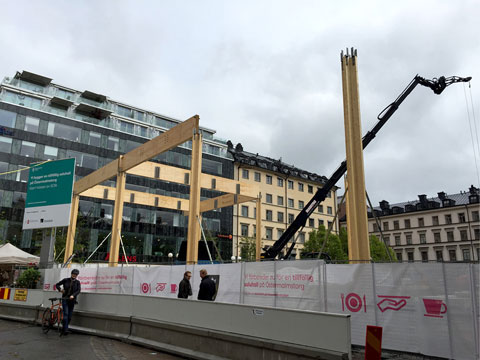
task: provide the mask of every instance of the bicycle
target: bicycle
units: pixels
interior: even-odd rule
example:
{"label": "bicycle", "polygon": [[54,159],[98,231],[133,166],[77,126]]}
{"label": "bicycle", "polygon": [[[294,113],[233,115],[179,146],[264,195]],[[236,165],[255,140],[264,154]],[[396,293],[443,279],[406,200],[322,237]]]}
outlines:
{"label": "bicycle", "polygon": [[[57,328],[60,335],[62,334],[63,330],[63,319],[62,298],[48,298],[51,302],[51,306],[44,311],[42,318],[42,329],[43,333],[47,334],[51,328],[53,328],[55,324],[57,324]],[[59,301],[56,304],[55,301]]]}

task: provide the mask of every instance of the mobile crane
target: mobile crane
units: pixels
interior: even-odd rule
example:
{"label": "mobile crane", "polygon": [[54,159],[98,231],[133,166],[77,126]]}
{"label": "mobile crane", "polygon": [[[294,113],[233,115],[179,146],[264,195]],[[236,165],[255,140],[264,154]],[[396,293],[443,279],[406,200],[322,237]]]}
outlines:
{"label": "mobile crane", "polygon": [[[321,202],[325,200],[326,196],[340,179],[347,172],[347,164],[345,159],[328,180],[323,187],[319,189],[290,225],[279,239],[270,247],[263,249],[265,253],[261,254],[261,260],[272,260],[276,258],[285,247],[298,230],[304,227],[308,218]],[[461,82],[469,82],[471,77],[462,78],[458,76],[434,78],[431,80],[416,75],[410,83],[397,98],[397,99],[385,108],[377,117],[378,121],[374,127],[366,133],[362,140],[363,150],[374,139],[376,135],[383,126],[396,111],[401,104],[406,98],[415,88],[419,84],[430,88],[437,95],[441,94],[446,87],[454,83]],[[283,259],[288,259],[295,246],[296,241],[295,237],[290,247]]]}

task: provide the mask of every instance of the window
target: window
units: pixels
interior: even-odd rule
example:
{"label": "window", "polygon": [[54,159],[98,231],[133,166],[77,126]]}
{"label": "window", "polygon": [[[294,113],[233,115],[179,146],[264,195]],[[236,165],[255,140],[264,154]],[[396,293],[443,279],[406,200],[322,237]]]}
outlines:
{"label": "window", "polygon": [[383,229],[384,231],[388,231],[389,229],[389,223],[387,222],[383,222]]}
{"label": "window", "polygon": [[454,235],[453,231],[447,231],[447,241],[450,242],[454,241]]}
{"label": "window", "polygon": [[273,180],[272,181],[272,176],[268,175],[266,175],[266,183],[271,185]]}
{"label": "window", "polygon": [[306,233],[302,232],[298,235],[298,243],[300,244],[304,244],[305,242],[305,234]]}
{"label": "window", "polygon": [[284,213],[282,212],[277,212],[277,221],[283,223],[284,221]]}
{"label": "window", "polygon": [[436,258],[437,262],[442,262],[443,260],[443,251],[441,250],[436,250]]}
{"label": "window", "polygon": [[419,234],[420,244],[426,244],[426,235],[425,233],[421,233]]}
{"label": "window", "polygon": [[266,228],[266,239],[270,240],[272,239],[272,235],[273,229],[271,228]]}
{"label": "window", "polygon": [[414,256],[413,252],[409,251],[408,253],[407,251],[408,260],[409,262],[413,262],[414,260]]}
{"label": "window", "polygon": [[25,121],[25,125],[24,130],[29,132],[38,133],[39,127],[39,119],[37,118],[27,116]]}
{"label": "window", "polygon": [[279,187],[283,187],[283,179],[279,177],[277,177],[277,184]]}
{"label": "window", "polygon": [[281,229],[277,229],[277,239],[280,239],[284,232],[285,231]]}
{"label": "window", "polygon": [[241,224],[241,236],[246,237],[248,236],[248,224]]}
{"label": "window", "polygon": [[448,224],[452,224],[452,218],[450,214],[446,214],[448,215],[445,215],[445,223]]}
{"label": "window", "polygon": [[398,262],[402,262],[402,254],[403,253],[399,252],[397,253],[396,254],[396,255]]}
{"label": "window", "polygon": [[327,214],[333,215],[331,214],[333,214],[332,207],[331,206],[327,206]]}
{"label": "window", "polygon": [[256,237],[256,225],[253,225],[253,237]]}
{"label": "window", "polygon": [[465,213],[459,213],[458,215],[459,223],[464,223],[466,222]]}
{"label": "window", "polygon": [[428,262],[428,252],[426,251],[421,251],[422,261],[423,262]]}
{"label": "window", "polygon": [[8,163],[4,162],[0,162],[0,173],[3,173],[8,171]]}
{"label": "window", "polygon": [[304,201],[300,200],[298,202],[298,207],[299,209],[303,209],[304,207]]}
{"label": "window", "polygon": [[266,194],[266,203],[270,203],[271,205],[272,201],[272,194]]}
{"label": "window", "polygon": [[242,205],[241,208],[241,213],[242,217],[248,217],[248,206]]}
{"label": "window", "polygon": [[57,158],[58,154],[58,148],[49,146],[45,146],[44,150],[43,159],[49,160],[53,160]]}
{"label": "window", "polygon": [[405,219],[404,222],[404,226],[407,230],[408,229],[411,227],[410,219]]}
{"label": "window", "polygon": [[101,134],[99,133],[94,132],[90,132],[89,143],[89,145],[96,146],[96,147],[100,147],[101,143]]}
{"label": "window", "polygon": [[273,217],[273,214],[271,210],[266,210],[266,220],[268,221],[272,221]]}
{"label": "window", "polygon": [[452,250],[447,251],[449,252],[449,257],[450,261],[456,261],[456,250],[450,249]]}
{"label": "window", "polygon": [[312,185],[308,185],[307,187],[308,191],[308,193],[313,193],[313,186]]}
{"label": "window", "polygon": [[319,227],[324,225],[324,220],[323,219],[319,219],[318,221],[319,225]]}
{"label": "window", "polygon": [[461,231],[460,229],[460,237],[461,241],[465,241],[468,240],[467,231],[466,229],[462,229]]}
{"label": "window", "polygon": [[326,196],[327,198],[331,198],[332,196],[332,195],[331,191],[329,191]]}
{"label": "window", "polygon": [[401,239],[400,235],[395,235],[395,245],[397,246],[401,245]]}
{"label": "window", "polygon": [[21,149],[20,154],[27,157],[34,157],[36,144],[31,142],[26,141],[22,141]]}
{"label": "window", "polygon": [[311,228],[315,227],[314,221],[315,222],[313,218],[309,218],[309,227],[313,227]]}
{"label": "window", "polygon": [[479,215],[479,211],[472,211],[472,221],[479,221],[480,219]]}
{"label": "window", "polygon": [[254,214],[253,216],[255,219],[257,215],[256,208],[255,206],[253,209],[254,210]]}
{"label": "window", "polygon": [[288,214],[288,222],[289,224],[293,223],[294,219],[294,214]]}
{"label": "window", "polygon": [[285,205],[284,204],[284,200],[283,196],[277,196],[277,204],[281,206]]}
{"label": "window", "polygon": [[9,102],[36,109],[40,109],[42,105],[42,99],[22,94],[9,91],[5,91],[5,95],[4,99]]}
{"label": "window", "polygon": [[0,152],[9,153],[11,152],[12,139],[6,137],[0,136]]}
{"label": "window", "polygon": [[298,183],[298,191],[303,192],[304,190],[304,184],[302,183]]}
{"label": "window", "polygon": [[328,221],[327,224],[328,224],[328,228],[331,229],[332,229],[332,223],[333,225],[332,221]]}
{"label": "window", "polygon": [[439,225],[439,220],[438,216],[432,216],[432,223],[434,226]]}
{"label": "window", "polygon": [[290,198],[288,198],[288,207],[293,208],[294,206],[294,199]]}
{"label": "window", "polygon": [[318,212],[323,213],[324,209],[323,211],[323,205],[318,205]]}
{"label": "window", "polygon": [[16,173],[16,181],[19,181],[24,183],[28,182],[28,174],[29,172],[27,171],[28,167],[23,166],[19,166],[19,170],[22,170]]}
{"label": "window", "polygon": [[474,228],[474,240],[479,240],[480,238],[480,229],[476,228],[475,230]]}
{"label": "window", "polygon": [[69,100],[73,99],[73,97],[74,93],[57,87],[56,96],[59,97]]}
{"label": "window", "polygon": [[259,182],[261,181],[261,174],[258,172],[254,172],[254,181]]}
{"label": "window", "polygon": [[399,222],[400,221],[396,220],[393,222],[394,228],[394,230],[399,230]]}
{"label": "window", "polygon": [[418,227],[424,227],[424,218],[418,218]]}
{"label": "window", "polygon": [[119,138],[115,137],[109,136],[107,142],[107,148],[111,150],[118,151],[119,149]]}
{"label": "window", "polygon": [[470,253],[470,249],[462,249],[463,260],[466,261],[470,261],[471,259]]}
{"label": "window", "polygon": [[0,126],[4,126],[12,128],[16,127],[15,126],[16,113],[0,109]]}
{"label": "window", "polygon": [[410,234],[405,234],[406,240],[407,245],[411,245],[412,243],[412,235]]}
{"label": "window", "polygon": [[441,233],[439,232],[435,232],[434,235],[434,242],[436,243],[440,243],[441,241]]}
{"label": "window", "polygon": [[81,129],[57,123],[49,122],[48,127],[47,134],[50,136],[54,136],[54,137],[68,140],[78,142],[80,138]]}
{"label": "window", "polygon": [[384,236],[384,240],[386,244],[387,243],[389,246],[390,244],[390,236]]}
{"label": "window", "polygon": [[249,171],[246,169],[242,169],[242,178],[245,179],[249,179]]}
{"label": "window", "polygon": [[288,189],[293,189],[294,187],[294,182],[292,180],[288,180],[287,182],[288,186]]}
{"label": "window", "polygon": [[378,232],[378,227],[377,223],[373,223],[373,230],[374,232]]}

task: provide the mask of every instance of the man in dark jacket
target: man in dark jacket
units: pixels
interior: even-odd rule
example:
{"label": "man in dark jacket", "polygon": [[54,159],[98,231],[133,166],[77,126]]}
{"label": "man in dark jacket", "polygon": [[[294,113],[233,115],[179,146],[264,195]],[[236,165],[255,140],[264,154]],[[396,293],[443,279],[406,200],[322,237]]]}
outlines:
{"label": "man in dark jacket", "polygon": [[[68,334],[68,326],[72,318],[75,302],[76,304],[76,298],[80,292],[81,288],[80,281],[76,279],[80,271],[74,268],[71,273],[71,277],[63,279],[55,285],[56,289],[62,293],[63,322],[63,334],[66,335]],[[63,289],[61,289],[60,285],[63,285]]]}
{"label": "man in dark jacket", "polygon": [[187,297],[192,295],[192,290],[190,282],[191,275],[191,271],[187,271],[184,273],[184,277],[182,280],[179,284],[179,287],[178,298],[182,298],[187,299],[189,298]]}
{"label": "man in dark jacket", "polygon": [[216,285],[214,281],[208,276],[207,270],[203,269],[201,270],[200,271],[200,276],[202,279],[200,285],[198,296],[198,300],[202,300],[213,301],[214,297],[216,293]]}

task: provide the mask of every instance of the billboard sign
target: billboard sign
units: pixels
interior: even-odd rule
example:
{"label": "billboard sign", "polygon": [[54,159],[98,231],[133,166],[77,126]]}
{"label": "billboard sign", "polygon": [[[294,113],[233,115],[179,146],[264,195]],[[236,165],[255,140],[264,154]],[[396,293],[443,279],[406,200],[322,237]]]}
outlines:
{"label": "billboard sign", "polygon": [[27,188],[27,192],[23,225],[23,230],[68,226],[69,224],[75,165],[75,158],[47,162],[37,166],[30,168]]}

